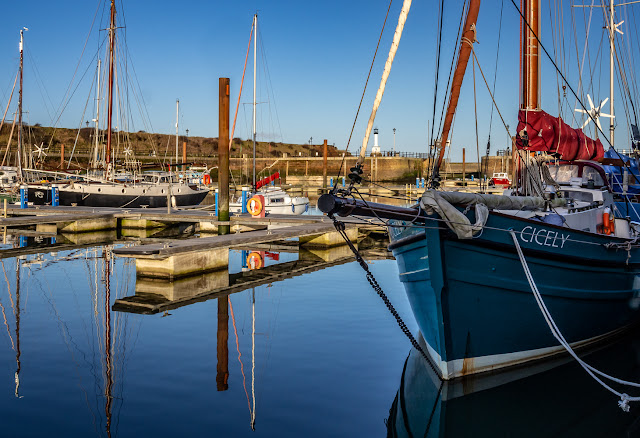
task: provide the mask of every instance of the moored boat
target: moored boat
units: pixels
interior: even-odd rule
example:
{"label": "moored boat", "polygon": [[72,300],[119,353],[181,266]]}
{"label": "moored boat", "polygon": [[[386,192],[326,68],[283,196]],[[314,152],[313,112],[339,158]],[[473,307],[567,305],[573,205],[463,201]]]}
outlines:
{"label": "moored boat", "polygon": [[[390,246],[398,263],[399,272],[414,314],[425,340],[426,352],[441,378],[445,380],[500,369],[551,356],[601,341],[633,325],[640,316],[640,254],[638,225],[626,217],[616,218],[614,214],[614,196],[600,165],[590,160],[602,159],[604,153],[601,141],[588,139],[580,129],[574,129],[539,108],[537,91],[524,90],[517,131],[518,169],[516,187],[504,195],[472,194],[437,190],[439,178],[438,174],[472,42],[475,37],[479,1],[471,1],[463,31],[460,51],[442,136],[439,141],[441,148],[432,173],[431,186],[421,198],[418,206],[402,208],[356,200],[349,188],[324,195],[318,201],[319,209],[337,220],[337,216],[362,215],[389,221]],[[523,82],[527,86],[538,79],[537,15],[538,1],[524,1],[529,8],[523,14]],[[351,171],[352,187],[359,182],[367,139],[366,134],[359,162]],[[567,167],[552,166],[558,160],[566,160]]]}

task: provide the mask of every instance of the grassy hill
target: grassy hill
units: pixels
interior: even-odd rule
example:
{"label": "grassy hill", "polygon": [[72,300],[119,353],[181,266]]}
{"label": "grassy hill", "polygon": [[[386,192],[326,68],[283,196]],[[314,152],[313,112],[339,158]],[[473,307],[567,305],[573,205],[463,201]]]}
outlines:
{"label": "grassy hill", "polygon": [[[65,151],[65,158],[69,157],[75,145],[75,153],[80,164],[86,164],[89,154],[93,151],[95,143],[95,129],[86,127],[79,130],[63,128],[43,127],[38,125],[28,126],[24,125],[23,130],[24,144],[34,149],[34,145],[45,144],[48,156],[59,156],[63,144]],[[165,156],[167,161],[175,157],[176,135],[157,134],[140,131],[135,133],[123,132],[112,132],[112,146],[120,156],[124,156],[123,152],[126,147],[130,148],[138,159],[153,157],[153,160],[162,161]],[[277,142],[256,142],[256,157],[282,157],[285,153],[289,156],[323,156],[323,145],[294,144]],[[179,154],[182,158],[183,142],[187,143],[187,153],[188,161],[198,161],[198,158],[217,156],[218,138],[179,136]],[[234,138],[230,153],[230,157],[252,156],[252,141]],[[5,125],[0,131],[0,157],[4,156],[11,131],[11,125]],[[14,158],[17,147],[17,132],[14,131],[9,150],[9,155]],[[342,152],[329,144],[327,156],[341,156]],[[106,144],[106,130],[99,133],[99,144]],[[57,161],[49,158],[50,163]]]}

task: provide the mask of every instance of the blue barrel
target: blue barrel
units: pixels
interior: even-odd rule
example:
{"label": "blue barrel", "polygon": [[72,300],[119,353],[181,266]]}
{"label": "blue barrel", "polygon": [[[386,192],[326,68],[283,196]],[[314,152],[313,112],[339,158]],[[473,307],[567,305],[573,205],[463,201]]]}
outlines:
{"label": "blue barrel", "polygon": [[25,185],[21,185],[20,188],[20,209],[24,209],[28,208],[28,187]]}
{"label": "blue barrel", "polygon": [[420,186],[420,180],[417,176],[416,178],[416,188],[419,188]]}
{"label": "blue barrel", "polygon": [[334,183],[334,181],[333,177],[330,177],[330,187],[333,187]]}
{"label": "blue barrel", "polygon": [[215,199],[214,209],[214,213],[217,217],[218,215],[218,189],[215,189],[215,193],[214,197]]}
{"label": "blue barrel", "polygon": [[58,185],[54,184],[51,187],[51,198],[52,206],[59,206],[59,189]]}
{"label": "blue barrel", "polygon": [[28,241],[27,236],[21,235],[19,237],[19,247],[22,248],[26,247],[28,243]]}
{"label": "blue barrel", "polygon": [[241,212],[244,213],[248,213],[247,205],[248,199],[248,192],[249,188],[247,187],[243,187],[242,189],[241,202]]}
{"label": "blue barrel", "polygon": [[342,187],[345,187],[345,178],[343,175],[342,180]]}
{"label": "blue barrel", "polygon": [[421,178],[421,187],[424,188],[425,188],[425,178],[423,178],[425,177]]}

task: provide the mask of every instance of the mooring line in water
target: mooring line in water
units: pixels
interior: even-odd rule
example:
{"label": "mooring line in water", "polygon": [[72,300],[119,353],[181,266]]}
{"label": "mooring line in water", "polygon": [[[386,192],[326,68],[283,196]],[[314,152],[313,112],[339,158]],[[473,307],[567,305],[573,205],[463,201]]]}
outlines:
{"label": "mooring line in water", "polygon": [[636,401],[640,401],[640,397],[632,397],[625,393],[618,392],[596,376],[596,374],[619,384],[640,388],[640,384],[619,379],[606,374],[600,371],[583,361],[574,351],[564,337],[557,326],[543,300],[534,280],[514,231],[510,230],[516,249],[526,276],[537,303],[553,335],[567,351],[583,368],[586,372],[606,389],[619,397],[618,405],[623,411],[628,412],[630,408],[629,402]]}
{"label": "mooring line in water", "polygon": [[359,252],[351,242],[347,235],[346,235],[344,223],[337,220],[332,214],[331,218],[336,229],[343,238],[354,254],[356,260],[366,273],[366,278],[372,287],[383,301],[388,309],[395,319],[399,327],[409,340],[413,346],[426,360],[436,374],[440,374],[429,357],[419,344],[399,314],[386,295],[369,269],[368,265]]}

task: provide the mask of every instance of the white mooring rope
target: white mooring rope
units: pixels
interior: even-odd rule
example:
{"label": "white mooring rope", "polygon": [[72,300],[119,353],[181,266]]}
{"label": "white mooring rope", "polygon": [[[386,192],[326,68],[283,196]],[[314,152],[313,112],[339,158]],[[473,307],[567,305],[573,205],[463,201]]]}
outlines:
{"label": "white mooring rope", "polygon": [[640,401],[640,397],[632,397],[624,393],[619,392],[608,385],[601,379],[597,375],[620,384],[640,388],[640,384],[633,382],[625,381],[608,375],[596,369],[583,361],[574,351],[561,333],[550,314],[548,309],[545,304],[529,269],[521,248],[514,231],[510,229],[510,233],[512,237],[526,276],[532,291],[540,309],[553,335],[560,343],[586,371],[592,377],[606,389],[619,397],[618,405],[623,411],[628,412],[630,408],[629,402],[636,401]]}

